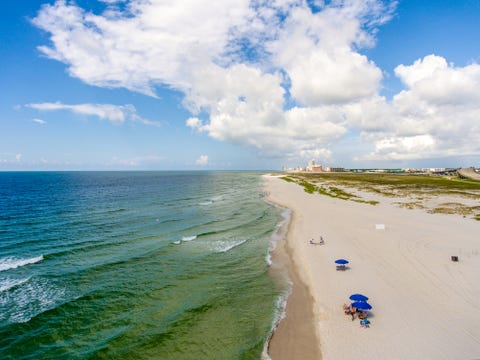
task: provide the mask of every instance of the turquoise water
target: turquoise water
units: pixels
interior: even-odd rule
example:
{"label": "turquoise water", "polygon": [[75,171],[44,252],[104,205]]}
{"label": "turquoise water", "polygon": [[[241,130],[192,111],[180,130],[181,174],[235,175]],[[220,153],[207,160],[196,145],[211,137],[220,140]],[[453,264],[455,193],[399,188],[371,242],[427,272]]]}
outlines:
{"label": "turquoise water", "polygon": [[57,173],[0,173],[0,359],[259,359],[278,312],[278,303],[286,287],[273,280],[268,262],[272,241],[282,219],[280,211],[262,200],[261,174],[246,172],[63,172]]}

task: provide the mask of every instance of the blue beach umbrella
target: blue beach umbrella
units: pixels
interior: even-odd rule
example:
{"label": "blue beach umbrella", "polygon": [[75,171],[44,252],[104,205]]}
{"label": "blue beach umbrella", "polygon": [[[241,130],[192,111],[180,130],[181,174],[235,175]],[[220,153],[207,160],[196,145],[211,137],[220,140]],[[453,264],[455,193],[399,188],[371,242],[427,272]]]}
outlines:
{"label": "blue beach umbrella", "polygon": [[337,259],[339,260],[335,260],[336,265],[337,264],[344,265],[349,263],[349,261],[344,259]]}
{"label": "blue beach umbrella", "polygon": [[350,300],[355,301],[366,302],[368,299],[369,298],[361,294],[354,294],[349,297]]}
{"label": "blue beach umbrella", "polygon": [[358,301],[353,303],[352,302],[352,306],[356,308],[356,309],[363,310],[368,310],[372,309],[372,306],[366,302],[362,301]]}

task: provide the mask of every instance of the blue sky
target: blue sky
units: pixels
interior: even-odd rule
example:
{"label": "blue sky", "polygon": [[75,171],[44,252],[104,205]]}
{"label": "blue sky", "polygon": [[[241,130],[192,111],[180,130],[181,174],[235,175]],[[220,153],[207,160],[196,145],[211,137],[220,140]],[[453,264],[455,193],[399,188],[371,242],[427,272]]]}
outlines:
{"label": "blue sky", "polygon": [[449,167],[479,165],[480,143],[480,49],[479,42],[480,4],[476,1],[386,1],[368,0],[308,1],[292,0],[260,1],[234,0],[215,3],[199,0],[142,2],[103,0],[53,1],[4,2],[0,18],[0,170],[68,170],[273,169],[304,164],[311,159],[328,166],[363,167]]}

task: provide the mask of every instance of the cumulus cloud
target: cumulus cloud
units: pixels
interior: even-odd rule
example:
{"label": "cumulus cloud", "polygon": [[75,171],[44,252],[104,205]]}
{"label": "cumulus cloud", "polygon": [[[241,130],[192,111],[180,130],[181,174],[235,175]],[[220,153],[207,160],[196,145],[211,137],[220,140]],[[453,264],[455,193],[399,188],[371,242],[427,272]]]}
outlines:
{"label": "cumulus cloud", "polygon": [[[473,63],[463,67],[456,67],[441,56],[429,55],[409,65],[401,64],[394,71],[406,88],[390,99],[381,96],[383,71],[359,50],[375,46],[375,35],[379,27],[394,16],[396,1],[380,0],[345,0],[308,2],[304,0],[243,0],[213,1],[207,0],[152,1],[129,0],[121,7],[109,0],[106,12],[96,14],[85,10],[73,3],[59,1],[41,8],[33,23],[50,34],[50,43],[37,48],[46,56],[66,64],[70,75],[91,85],[112,88],[124,88],[156,98],[156,86],[166,86],[184,93],[183,104],[192,114],[184,123],[193,130],[219,140],[252,147],[264,156],[280,156],[287,159],[321,158],[326,160],[332,158],[332,145],[348,134],[356,133],[370,148],[370,152],[357,155],[356,160],[407,159],[480,153],[478,142],[479,135],[480,65]],[[68,105],[47,103],[35,104],[39,110],[63,109],[95,116],[119,124],[128,119],[145,122],[131,105],[119,106],[99,104]]]}
{"label": "cumulus cloud", "polygon": [[212,1],[200,0],[166,1],[160,0],[148,1],[132,0],[124,12],[109,12],[99,15],[88,12],[73,4],[68,4],[64,1],[58,1],[52,5],[44,5],[33,23],[51,34],[52,46],[40,46],[39,50],[49,57],[67,63],[70,74],[92,85],[106,87],[122,87],[149,95],[155,96],[154,86],[160,84],[165,84],[178,89],[188,89],[190,85],[189,76],[192,68],[199,64],[209,63],[213,59],[221,56],[229,40],[231,30],[244,28],[247,24],[250,11],[248,0]]}
{"label": "cumulus cloud", "polygon": [[357,126],[363,130],[365,138],[369,139],[374,147],[373,151],[363,157],[363,159],[386,160],[400,160],[480,154],[480,125],[478,121],[480,114],[480,65],[472,64],[462,67],[457,67],[453,64],[449,64],[442,56],[429,55],[409,65],[399,65],[395,70],[396,75],[403,81],[407,88],[394,96],[391,102],[379,97],[367,103],[350,105],[351,119],[358,121]]}
{"label": "cumulus cloud", "polygon": [[208,155],[200,155],[200,157],[195,161],[196,165],[200,166],[204,166],[208,165],[209,159]]}
{"label": "cumulus cloud", "polygon": [[[64,110],[71,111],[77,114],[92,116],[95,116],[102,120],[110,121],[112,124],[119,125],[123,123],[128,119],[132,121],[139,122],[148,125],[160,126],[159,122],[156,122],[141,118],[137,113],[136,108],[132,105],[92,104],[88,103],[84,104],[69,105],[58,102],[51,103],[47,102],[48,103],[32,103],[25,105],[25,106],[42,111],[53,111]],[[42,123],[40,119],[33,120],[38,123]]]}

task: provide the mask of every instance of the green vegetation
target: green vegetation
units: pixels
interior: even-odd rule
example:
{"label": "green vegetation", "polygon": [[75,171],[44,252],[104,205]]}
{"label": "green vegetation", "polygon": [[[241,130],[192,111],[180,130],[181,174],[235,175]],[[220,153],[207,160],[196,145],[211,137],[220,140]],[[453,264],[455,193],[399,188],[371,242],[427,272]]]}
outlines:
{"label": "green vegetation", "polygon": [[367,201],[367,200],[354,199],[353,201],[360,203],[364,203],[372,205],[376,205],[379,204],[379,201],[371,200]]}
{"label": "green vegetation", "polygon": [[400,207],[410,209],[423,209],[426,207],[419,201],[415,202],[394,202]]}
{"label": "green vegetation", "polygon": [[[318,186],[307,181],[300,176],[291,177],[287,176],[282,178],[288,182],[293,182],[298,184],[303,187],[305,192],[312,194],[317,193],[334,198],[338,198],[344,200],[349,200],[353,198],[358,198],[358,196],[347,192],[337,187],[333,186]],[[372,205],[377,205],[379,201],[369,201],[358,199],[354,199],[352,200],[361,203],[366,203]]]}
{"label": "green vegetation", "polygon": [[301,180],[298,184],[304,187],[305,192],[312,194],[318,189],[316,186],[304,180]]}
{"label": "green vegetation", "polygon": [[460,203],[443,203],[439,206],[434,208],[428,211],[428,212],[432,213],[455,214],[468,215],[473,214],[477,211],[480,210],[480,206],[474,206],[470,207]]}
{"label": "green vegetation", "polygon": [[293,183],[297,182],[292,178],[287,176],[283,177],[280,178],[288,182],[293,182]]}
{"label": "green vegetation", "polygon": [[464,179],[457,177],[451,178],[431,176],[388,174],[374,174],[366,173],[362,174],[354,173],[316,173],[314,174],[302,174],[303,177],[312,181],[332,181],[338,184],[342,184],[346,185],[351,184],[360,183],[365,186],[372,185],[376,186],[381,185],[389,187],[394,185],[396,188],[405,187],[410,189],[421,188],[426,188],[448,190],[480,190],[480,181]]}
{"label": "green vegetation", "polygon": [[[480,221],[480,206],[469,206],[462,203],[464,199],[480,200],[480,181],[464,179],[457,177],[445,177],[403,174],[337,173],[302,173],[285,176],[284,180],[301,185],[308,194],[318,193],[324,196],[374,205],[378,204],[378,201],[364,199],[352,193],[347,192],[345,188],[352,189],[392,198],[399,198],[404,200],[393,203],[398,206],[409,209],[424,209],[430,213],[457,214],[465,216],[470,215],[475,219]],[[428,206],[428,201],[441,196],[446,196],[461,201],[440,204],[435,206]]]}

